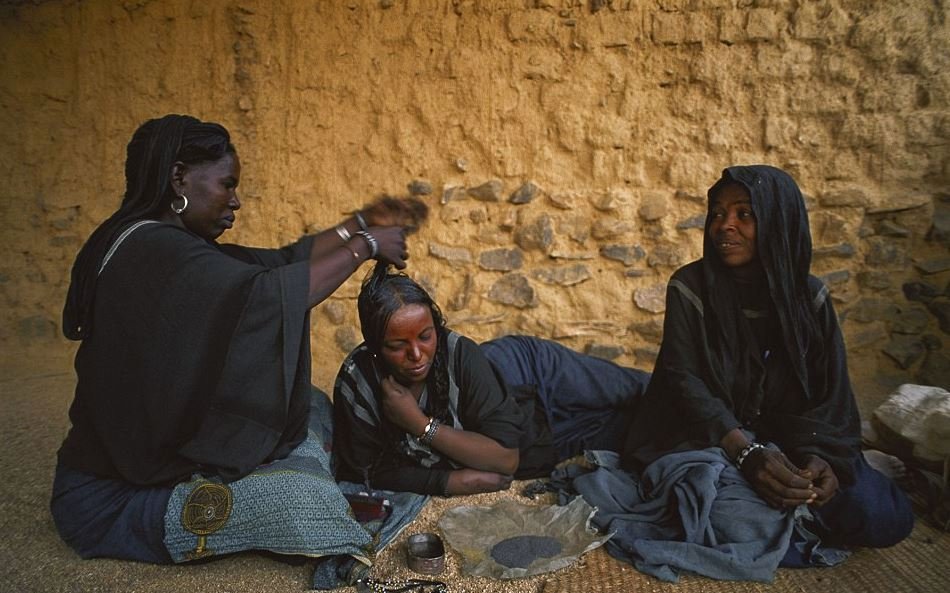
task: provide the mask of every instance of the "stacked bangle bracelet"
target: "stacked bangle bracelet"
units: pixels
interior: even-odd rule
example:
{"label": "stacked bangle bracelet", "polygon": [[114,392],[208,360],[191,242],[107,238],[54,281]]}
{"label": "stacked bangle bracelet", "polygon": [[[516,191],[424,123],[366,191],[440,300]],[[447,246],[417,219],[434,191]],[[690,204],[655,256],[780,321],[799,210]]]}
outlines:
{"label": "stacked bangle bracelet", "polygon": [[354,215],[354,217],[361,230],[364,232],[368,232],[368,226],[363,216],[362,216],[361,212],[357,211]]}
{"label": "stacked bangle bracelet", "polygon": [[752,452],[758,449],[765,449],[764,445],[756,442],[752,442],[742,449],[740,451],[736,457],[735,462],[736,465],[740,470],[743,464]]}
{"label": "stacked bangle bracelet", "polygon": [[423,432],[418,439],[421,444],[427,447],[431,446],[433,440],[438,430],[440,422],[434,417],[430,417],[429,421],[426,426]]}
{"label": "stacked bangle bracelet", "polygon": [[367,231],[356,231],[356,235],[360,236],[366,241],[370,248],[371,252],[370,259],[374,258],[378,255],[379,251],[378,243],[374,236]]}
{"label": "stacked bangle bracelet", "polygon": [[343,242],[344,244],[348,242],[352,237],[350,231],[341,224],[335,227],[336,232]]}

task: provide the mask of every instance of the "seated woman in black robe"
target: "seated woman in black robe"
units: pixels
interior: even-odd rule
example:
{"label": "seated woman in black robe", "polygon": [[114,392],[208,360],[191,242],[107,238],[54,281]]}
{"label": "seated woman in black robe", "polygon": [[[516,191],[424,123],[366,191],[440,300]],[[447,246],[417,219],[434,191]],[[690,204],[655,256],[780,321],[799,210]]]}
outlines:
{"label": "seated woman in black robe", "polygon": [[[802,195],[794,180],[782,170],[766,166],[729,167],[709,191],[703,258],[676,271],[669,282],[662,346],[641,412],[631,426],[622,457],[622,467],[637,473],[668,453],[721,447],[760,497],[773,507],[790,509],[805,504],[811,511],[810,526],[825,544],[837,546],[891,546],[910,534],[914,519],[906,497],[889,479],[870,467],[861,453],[858,412],[849,379],[843,340],[827,288],[809,272],[812,252],[808,218]],[[808,564],[807,550],[791,544],[782,564],[792,566]]]}
{"label": "seated woman in black robe", "polygon": [[506,489],[513,480],[548,475],[556,463],[585,450],[616,447],[636,410],[636,404],[649,379],[649,374],[575,352],[555,342],[527,336],[507,336],[481,344],[448,329],[440,310],[425,290],[404,274],[390,274],[380,264],[361,289],[358,304],[364,342],[349,354],[342,365],[334,385],[334,451],[337,479],[365,483],[368,487],[440,495],[468,494]]}
{"label": "seated woman in black robe", "polygon": [[[221,484],[209,499],[226,502],[217,511],[224,520],[232,510],[228,488],[262,464],[282,460],[308,440],[311,400],[309,310],[328,296],[370,257],[403,268],[407,257],[404,231],[425,216],[423,204],[393,199],[380,200],[331,229],[311,235],[281,249],[261,249],[219,244],[215,241],[232,226],[241,203],[237,193],[241,164],[225,127],[186,116],[172,115],[147,121],[136,130],[127,148],[125,195],[120,207],[94,231],[76,258],[64,313],[64,334],[81,342],[74,362],[78,381],[69,415],[72,426],[59,450],[51,504],[52,515],[62,538],[84,557],[102,556],[152,562],[182,561],[185,552],[171,549],[168,526],[181,530],[182,507],[166,508],[187,482]],[[319,505],[335,504],[334,510],[309,509],[335,522],[336,533],[317,545],[292,551],[314,555],[342,549],[361,551],[359,527],[347,523],[348,509],[341,493],[328,486]],[[256,518],[247,521],[230,543],[271,549],[282,542],[257,532]],[[275,510],[291,498],[265,492],[245,505],[251,510],[263,504]],[[209,546],[202,543],[195,552],[207,555]],[[242,501],[235,498],[233,512],[237,514]],[[205,527],[186,529],[210,533]]]}

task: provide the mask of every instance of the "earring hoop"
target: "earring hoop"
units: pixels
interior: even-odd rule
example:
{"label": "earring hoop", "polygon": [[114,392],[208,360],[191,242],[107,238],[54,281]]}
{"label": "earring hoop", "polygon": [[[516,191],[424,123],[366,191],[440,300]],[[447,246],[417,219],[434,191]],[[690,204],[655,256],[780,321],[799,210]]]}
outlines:
{"label": "earring hoop", "polygon": [[176,207],[174,203],[174,198],[170,204],[170,208],[175,214],[180,215],[187,209],[189,202],[186,196],[183,193],[178,196],[184,201],[183,205],[179,208]]}

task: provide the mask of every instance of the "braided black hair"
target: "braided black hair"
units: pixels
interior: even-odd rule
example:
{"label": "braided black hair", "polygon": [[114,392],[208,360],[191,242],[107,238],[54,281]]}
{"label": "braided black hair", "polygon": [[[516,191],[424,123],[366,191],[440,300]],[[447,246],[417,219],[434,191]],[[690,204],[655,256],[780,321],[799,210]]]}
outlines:
{"label": "braided black hair", "polygon": [[156,217],[166,209],[175,196],[172,186],[172,169],[175,163],[196,164],[215,161],[227,154],[236,152],[227,130],[219,124],[201,121],[191,116],[172,114],[146,121],[134,133],[127,147],[127,156],[125,166],[126,190],[120,206],[113,214],[96,228],[79,252],[74,263],[63,314],[63,334],[71,340],[81,340],[89,336],[92,330],[92,313],[98,271],[105,253],[125,227],[137,220]]}
{"label": "braided black hair", "polygon": [[448,401],[449,383],[447,357],[447,330],[444,316],[438,306],[427,292],[406,274],[399,272],[390,272],[388,263],[379,262],[363,284],[358,299],[358,311],[364,342],[371,353],[379,357],[388,324],[393,314],[404,306],[418,304],[429,308],[437,334],[437,347],[431,370],[426,382],[431,414],[443,421],[448,419]]}

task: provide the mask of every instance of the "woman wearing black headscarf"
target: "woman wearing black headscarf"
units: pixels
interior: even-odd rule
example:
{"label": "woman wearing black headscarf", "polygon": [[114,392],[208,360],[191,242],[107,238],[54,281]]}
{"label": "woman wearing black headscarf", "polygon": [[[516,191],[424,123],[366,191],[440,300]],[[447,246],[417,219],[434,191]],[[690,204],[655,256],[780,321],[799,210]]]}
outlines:
{"label": "woman wearing black headscarf", "polygon": [[[814,517],[809,526],[827,545],[888,547],[904,538],[913,526],[913,516],[905,496],[892,482],[868,465],[860,451],[859,417],[848,375],[844,344],[827,288],[810,273],[811,241],[806,208],[799,188],[789,174],[769,166],[729,167],[709,191],[703,258],[676,271],[669,282],[663,341],[643,407],[630,430],[622,459],[623,467],[637,473],[669,453],[719,447],[738,468],[757,494],[773,508],[788,509],[805,505]],[[783,564],[802,565],[811,561],[799,546],[791,545]]]}
{"label": "woman wearing black headscarf", "polygon": [[84,557],[106,556],[156,562],[171,561],[164,539],[166,506],[175,487],[193,477],[225,484],[238,480],[262,464],[284,458],[307,439],[311,403],[309,310],[336,290],[364,261],[372,258],[405,268],[405,232],[425,216],[423,204],[389,198],[379,200],[334,227],[277,250],[217,244],[218,237],[233,225],[239,201],[240,161],[225,127],[179,114],[147,121],[137,129],[127,147],[125,196],[119,208],[94,231],[76,258],[64,312],[64,334],[81,342],[75,363],[78,382],[70,413],[72,426],[59,452],[51,508],[60,535]]}

